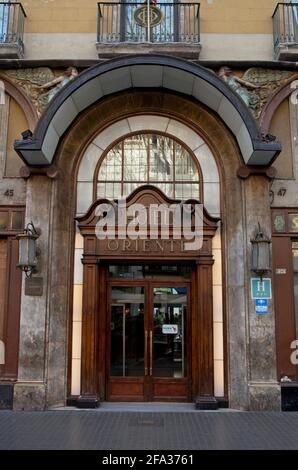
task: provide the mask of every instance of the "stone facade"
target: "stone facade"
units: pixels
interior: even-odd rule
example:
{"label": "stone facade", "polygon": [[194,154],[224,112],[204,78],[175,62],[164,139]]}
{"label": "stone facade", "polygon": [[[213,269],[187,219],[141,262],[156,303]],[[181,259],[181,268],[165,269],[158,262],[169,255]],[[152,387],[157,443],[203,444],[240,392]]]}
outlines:
{"label": "stone facade", "polygon": [[[298,208],[297,106],[291,99],[291,85],[297,78],[298,68],[292,64],[268,64],[268,22],[264,19],[262,24],[250,25],[254,44],[258,44],[257,34],[266,52],[261,58],[263,63],[245,65],[248,36],[239,30],[246,47],[233,48],[233,54],[223,59],[236,58],[239,62],[234,64],[225,86],[233,89],[238,100],[242,100],[244,95],[255,98],[247,102],[265,142],[275,138],[270,135],[271,124],[286,131],[281,134],[289,137],[278,160],[278,169],[276,179],[273,170],[245,167],[244,158],[233,134],[216,112],[191,96],[168,88],[152,89],[148,87],[123,90],[101,99],[79,114],[60,139],[51,167],[45,168],[30,166],[21,169],[21,177],[7,178],[5,174],[7,155],[9,119],[9,100],[14,99],[26,116],[29,130],[43,123],[43,113],[47,108],[49,98],[42,87],[65,73],[63,60],[59,62],[52,49],[42,64],[36,61],[41,51],[45,51],[44,38],[56,33],[54,41],[62,35],[61,31],[38,30],[37,23],[33,21],[27,33],[27,48],[35,36],[39,35],[40,42],[29,51],[30,65],[12,60],[0,64],[0,78],[8,84],[5,103],[0,105],[0,207],[25,205],[25,221],[34,223],[41,233],[38,239],[38,268],[34,276],[42,278],[43,292],[40,296],[26,295],[24,275],[21,293],[17,377],[9,379],[3,377],[0,365],[0,407],[18,410],[43,410],[66,405],[73,397],[72,382],[80,392],[80,370],[75,378],[72,366],[73,346],[74,279],[76,238],[77,176],[80,163],[87,149],[100,133],[116,123],[134,116],[153,115],[168,119],[175,119],[201,137],[212,153],[219,175],[220,213],[211,215],[220,216],[220,244],[214,247],[214,260],[218,249],[219,257],[215,265],[212,276],[220,275],[220,280],[213,292],[214,319],[221,310],[223,329],[218,356],[223,365],[223,392],[216,398],[235,410],[276,411],[281,410],[281,385],[278,367],[277,333],[273,287],[273,300],[269,300],[269,315],[257,315],[250,291],[251,267],[251,239],[259,222],[267,236],[272,237],[271,208]],[[68,66],[77,67],[79,73],[90,68],[82,59],[92,59],[97,63],[130,53],[130,49],[120,44],[108,45],[97,44],[98,60],[95,47],[91,58],[90,30],[70,32],[84,35],[86,50],[81,45],[77,52],[73,51]],[[229,25],[224,24],[225,31],[212,31],[212,20],[209,15],[200,58],[219,61],[206,64],[210,74],[218,75],[224,63],[219,50],[214,57],[205,52],[215,47],[207,41],[210,34],[226,35]],[[178,57],[184,57],[198,64],[201,45],[185,47],[178,44],[170,47],[164,44],[161,52]],[[132,52],[156,53],[156,47],[136,45]],[[14,386],[13,405],[6,388],[1,399],[1,386]],[[287,169],[292,168],[292,174],[286,178],[281,174],[283,163]],[[288,113],[289,127],[279,116],[279,112]],[[209,199],[218,197],[215,188],[210,185]],[[290,103],[286,111],[278,110],[281,103]],[[179,135],[180,141],[189,146],[186,136]],[[120,129],[117,139],[127,134]],[[59,92],[54,99],[59,100]],[[47,9],[56,7],[47,5]]]}

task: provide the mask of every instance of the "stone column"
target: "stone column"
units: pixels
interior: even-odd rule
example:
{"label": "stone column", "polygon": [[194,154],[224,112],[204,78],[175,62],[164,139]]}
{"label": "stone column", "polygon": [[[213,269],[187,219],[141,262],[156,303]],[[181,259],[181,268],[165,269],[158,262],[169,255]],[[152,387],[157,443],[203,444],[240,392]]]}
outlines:
{"label": "stone column", "polygon": [[14,409],[19,410],[25,409],[30,410],[40,410],[45,408],[46,392],[46,379],[45,375],[46,357],[46,342],[48,326],[48,316],[47,312],[48,296],[48,286],[49,234],[51,215],[51,180],[44,176],[36,176],[31,177],[28,181],[27,186],[27,195],[26,222],[33,221],[35,227],[41,231],[41,235],[38,239],[37,243],[40,253],[38,260],[38,272],[32,276],[42,277],[43,287],[43,292],[41,296],[31,296],[25,295],[25,282],[23,282],[21,304],[19,359],[18,381],[15,386],[14,391]]}
{"label": "stone column", "polygon": [[[277,382],[276,359],[275,318],[273,300],[269,301],[269,310],[270,314],[261,315],[257,315],[255,311],[255,301],[251,300],[250,285],[250,279],[257,276],[250,271],[251,265],[251,245],[250,240],[253,236],[259,222],[263,231],[267,236],[271,236],[271,216],[269,196],[269,180],[266,176],[255,175],[249,177],[244,183],[245,187],[246,231],[247,259],[247,278],[246,282],[247,288],[248,322],[249,362],[248,378],[249,406],[249,410],[280,410],[280,387]],[[269,273],[266,277],[272,277]]]}
{"label": "stone column", "polygon": [[[248,393],[247,374],[248,362],[247,339],[247,316],[246,293],[246,258],[244,226],[244,216],[243,201],[244,195],[242,189],[244,184],[235,176],[226,179],[225,184],[225,194],[226,216],[222,224],[225,240],[226,247],[224,260],[225,264],[226,280],[227,339],[228,361],[227,365],[228,375],[228,386],[229,404],[230,408],[248,410]],[[234,168],[231,168],[230,173],[234,172]]]}

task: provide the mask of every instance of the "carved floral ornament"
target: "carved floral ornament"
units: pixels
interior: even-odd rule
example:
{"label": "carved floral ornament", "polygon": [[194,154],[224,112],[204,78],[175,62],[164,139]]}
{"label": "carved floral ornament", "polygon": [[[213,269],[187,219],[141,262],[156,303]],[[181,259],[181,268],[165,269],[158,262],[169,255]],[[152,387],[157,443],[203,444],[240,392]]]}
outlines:
{"label": "carved floral ornament", "polygon": [[[218,70],[218,76],[231,88],[238,94],[253,114],[256,120],[260,117],[262,110],[273,94],[278,88],[282,86],[293,77],[298,76],[295,72],[280,70],[276,70],[254,67],[249,69],[242,74],[238,71],[233,70],[228,67],[224,66]],[[39,116],[40,116],[48,104],[59,90],[72,80],[78,76],[78,70],[74,67],[68,67],[65,71],[57,70],[53,70],[48,67],[8,70],[4,72],[16,85],[22,88],[31,100]]]}

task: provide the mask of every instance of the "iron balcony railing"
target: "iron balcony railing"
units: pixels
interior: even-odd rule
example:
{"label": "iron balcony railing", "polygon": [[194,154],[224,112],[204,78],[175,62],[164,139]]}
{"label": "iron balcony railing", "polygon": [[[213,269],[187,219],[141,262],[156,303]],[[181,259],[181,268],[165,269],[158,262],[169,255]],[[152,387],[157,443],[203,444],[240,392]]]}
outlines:
{"label": "iron balcony railing", "polygon": [[200,3],[186,3],[146,2],[138,2],[98,3],[98,32],[97,37],[98,43],[141,43],[145,42],[156,43],[200,43]]}
{"label": "iron balcony railing", "polygon": [[275,50],[281,44],[298,44],[298,4],[288,3],[278,3],[272,16],[273,20],[273,24],[274,46]]}
{"label": "iron balcony railing", "polygon": [[24,23],[26,16],[24,9],[21,3],[17,2],[16,3],[6,2],[0,2],[0,44],[13,44],[17,45],[21,48],[22,52],[24,47],[23,43],[24,27]]}

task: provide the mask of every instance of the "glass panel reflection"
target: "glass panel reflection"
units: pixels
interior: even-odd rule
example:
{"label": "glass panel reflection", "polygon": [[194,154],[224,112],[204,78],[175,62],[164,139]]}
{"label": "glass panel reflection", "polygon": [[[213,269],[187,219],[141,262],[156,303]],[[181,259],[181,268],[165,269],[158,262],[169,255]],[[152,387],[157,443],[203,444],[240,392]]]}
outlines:
{"label": "glass panel reflection", "polygon": [[144,287],[126,287],[118,286],[112,288],[111,325],[111,342],[110,365],[110,375],[127,377],[144,375]]}
{"label": "glass panel reflection", "polygon": [[181,278],[190,279],[192,270],[191,266],[181,265],[155,265],[109,265],[109,277],[114,278],[120,278],[133,279],[137,278],[142,279],[144,278],[157,279],[163,278],[171,276],[171,278]]}
{"label": "glass panel reflection", "polygon": [[148,177],[147,173],[148,161],[148,139],[147,135],[138,135],[128,138],[124,142],[124,181],[138,181],[143,182],[147,181]]}
{"label": "glass panel reflection", "polygon": [[185,183],[182,184],[176,183],[176,198],[182,199],[199,198],[199,184]]}
{"label": "glass panel reflection", "polygon": [[111,182],[106,182],[108,183],[102,182],[104,183],[98,183],[97,190],[97,196],[98,198],[117,199],[121,193],[121,183]]}
{"label": "glass panel reflection", "polygon": [[20,211],[13,211],[12,214],[12,229],[15,230],[22,230],[24,227],[24,213]]}
{"label": "glass panel reflection", "polygon": [[186,331],[187,287],[158,287],[153,289],[154,300],[153,315],[153,376],[160,377],[182,378],[187,376],[187,364]]}
{"label": "glass panel reflection", "polygon": [[153,134],[155,135],[150,136],[150,164],[149,179],[152,181],[173,181],[173,170],[174,166],[173,155],[174,141],[169,138]]}
{"label": "glass panel reflection", "polygon": [[146,134],[137,134],[126,138],[111,149],[101,163],[98,176],[98,197],[116,198],[122,195],[127,196],[142,184],[151,184],[159,188],[169,197],[182,199],[199,198],[199,172],[194,159],[184,147],[170,137],[152,133]]}
{"label": "glass panel reflection", "polygon": [[293,264],[293,267],[294,271],[298,271],[298,242],[293,242],[292,245]]}
{"label": "glass panel reflection", "polygon": [[0,230],[3,230],[8,229],[8,212],[0,212]]}
{"label": "glass panel reflection", "polygon": [[100,168],[99,175],[98,179],[104,181],[121,181],[122,177],[122,144],[117,144],[106,156]]}
{"label": "glass panel reflection", "polygon": [[180,145],[176,143],[175,168],[175,177],[176,181],[181,180],[195,181],[195,182],[199,180],[198,170],[193,159],[186,150]]}

